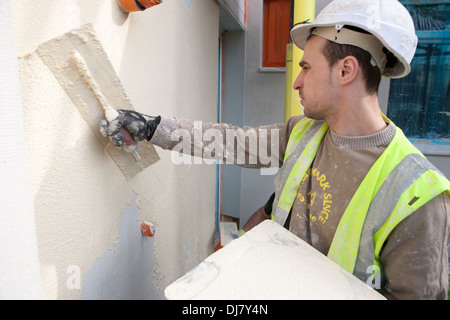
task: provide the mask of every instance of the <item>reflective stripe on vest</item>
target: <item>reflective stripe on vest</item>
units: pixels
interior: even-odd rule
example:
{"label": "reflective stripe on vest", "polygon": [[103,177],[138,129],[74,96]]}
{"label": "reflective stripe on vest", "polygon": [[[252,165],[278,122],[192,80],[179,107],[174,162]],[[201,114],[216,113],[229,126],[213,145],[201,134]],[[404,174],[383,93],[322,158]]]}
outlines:
{"label": "reflective stripe on vest", "polygon": [[296,196],[300,184],[304,176],[311,165],[316,155],[319,146],[328,129],[327,124],[323,121],[316,121],[306,118],[302,118],[294,128],[290,136],[286,151],[283,165],[275,181],[275,197],[273,205],[272,220],[283,226],[288,216]]}
{"label": "reflective stripe on vest", "polygon": [[449,190],[450,183],[409,141],[400,129],[396,127],[396,134],[387,148],[371,168],[348,205],[340,221],[328,253],[328,257],[365,282],[371,273],[371,266],[378,266],[382,273],[382,267],[380,263],[380,252],[390,232],[404,219],[427,202],[443,192]]}
{"label": "reflective stripe on vest", "polygon": [[[450,197],[450,183],[409,141],[400,129],[396,127],[396,133],[393,140],[371,168],[348,205],[340,221],[328,254],[329,258],[365,282],[370,274],[369,267],[375,265],[381,268],[380,261],[380,252],[386,239],[397,224],[431,199],[443,192],[447,192]],[[291,134],[288,145],[286,150],[293,153],[286,154],[284,163],[276,182],[276,195],[272,217],[279,224],[284,225],[298,192],[298,188],[303,178],[313,161],[321,141],[329,127],[322,121],[314,121],[303,117],[298,123]],[[304,133],[298,131],[306,129]]]}
{"label": "reflective stripe on vest", "polygon": [[[432,188],[436,181],[433,181],[433,175],[437,173],[435,168],[424,158],[418,154],[409,154],[393,170],[378,191],[369,208],[362,232],[354,271],[354,275],[361,279],[367,279],[369,266],[376,265],[381,269],[380,256],[380,252],[385,241],[389,234],[398,223],[416,210],[422,205],[442,192],[442,190]],[[414,190],[410,193],[406,191],[415,184],[417,187],[417,179],[426,175],[431,175],[425,179],[429,185],[429,195],[422,194],[424,189],[418,190]],[[388,220],[390,216],[398,221],[392,221],[392,223]],[[401,211],[397,204],[402,206]],[[391,216],[392,211],[397,213]],[[400,201],[401,197],[405,201]]]}

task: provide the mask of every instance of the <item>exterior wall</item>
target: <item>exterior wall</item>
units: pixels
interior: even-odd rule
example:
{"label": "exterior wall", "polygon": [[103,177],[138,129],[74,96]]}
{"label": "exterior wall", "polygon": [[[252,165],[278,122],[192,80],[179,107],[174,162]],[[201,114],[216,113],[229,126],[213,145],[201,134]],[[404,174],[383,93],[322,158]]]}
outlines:
{"label": "exterior wall", "polygon": [[[222,34],[222,86],[221,91],[222,99],[220,115],[220,122],[229,123],[241,127],[243,126],[243,112],[245,81],[245,31],[237,30],[239,31],[228,31]],[[220,168],[221,189],[220,196],[220,212],[225,215],[240,218],[241,179],[242,171],[241,167],[231,164],[223,164]]]}
{"label": "exterior wall", "polygon": [[[161,160],[143,171],[130,181],[126,180],[48,69],[34,52],[36,46],[86,23],[92,24],[120,79],[136,110],[151,115],[179,116],[204,121],[216,121],[217,101],[219,5],[216,1],[198,1],[172,0],[142,12],[126,14],[121,11],[115,1],[95,1],[85,0],[51,1],[13,0],[12,5],[20,75],[26,139],[36,222],[37,241],[44,299],[160,299],[165,286],[202,261],[212,252],[214,243],[215,179],[215,167],[210,165],[176,165],[172,163],[170,152],[156,148]],[[142,237],[139,226],[142,220],[153,222],[157,226],[154,238]]]}
{"label": "exterior wall", "polygon": [[[245,92],[243,118],[244,125],[253,126],[282,122],[284,117],[285,72],[279,72],[274,73],[268,72],[260,72],[262,47],[263,7],[263,1],[247,1],[246,45],[245,84]],[[240,207],[242,224],[260,207],[266,202],[274,190],[273,183],[274,175],[260,170],[248,169],[242,169],[241,188],[241,198]]]}
{"label": "exterior wall", "polygon": [[2,182],[0,186],[0,275],[0,299],[42,299],[42,289],[36,237],[34,208],[28,166],[27,148],[25,140],[24,121],[22,112],[18,69],[11,4],[10,0],[0,2],[0,60],[0,91],[2,95],[0,102],[0,111],[1,117],[0,134],[3,138],[3,150],[0,154],[0,175]]}

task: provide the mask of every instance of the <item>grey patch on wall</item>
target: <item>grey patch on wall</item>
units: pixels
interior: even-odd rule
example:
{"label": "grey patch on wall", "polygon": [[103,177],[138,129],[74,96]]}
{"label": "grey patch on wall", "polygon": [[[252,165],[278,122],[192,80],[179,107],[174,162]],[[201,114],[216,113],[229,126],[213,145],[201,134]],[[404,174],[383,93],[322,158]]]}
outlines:
{"label": "grey patch on wall", "polygon": [[129,300],[164,299],[164,295],[158,284],[158,277],[155,273],[155,264],[153,254],[154,238],[143,236],[140,229],[139,212],[137,205],[137,201],[138,195],[134,193],[132,203],[124,208],[120,225],[118,243],[104,254],[101,258],[97,260],[85,277],[83,282],[81,299],[86,300]]}
{"label": "grey patch on wall", "polygon": [[182,242],[182,256],[185,261],[187,261],[189,260],[190,250],[191,252],[190,240],[189,235],[187,235],[183,237]]}
{"label": "grey patch on wall", "polygon": [[192,5],[193,1],[194,0],[183,0],[183,3],[186,8],[187,9],[189,10]]}

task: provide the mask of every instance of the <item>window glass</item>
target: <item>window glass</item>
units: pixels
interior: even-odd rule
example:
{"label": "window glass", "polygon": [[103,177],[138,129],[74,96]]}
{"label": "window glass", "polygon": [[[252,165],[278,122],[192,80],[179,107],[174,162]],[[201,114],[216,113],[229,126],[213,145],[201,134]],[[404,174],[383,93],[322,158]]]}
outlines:
{"label": "window glass", "polygon": [[410,138],[450,141],[450,27],[449,23],[450,15],[450,1],[439,4],[411,4],[411,1],[402,1],[412,15],[419,40],[417,50],[411,65],[411,74],[404,78],[391,80],[388,110],[388,117],[398,125],[406,134]]}

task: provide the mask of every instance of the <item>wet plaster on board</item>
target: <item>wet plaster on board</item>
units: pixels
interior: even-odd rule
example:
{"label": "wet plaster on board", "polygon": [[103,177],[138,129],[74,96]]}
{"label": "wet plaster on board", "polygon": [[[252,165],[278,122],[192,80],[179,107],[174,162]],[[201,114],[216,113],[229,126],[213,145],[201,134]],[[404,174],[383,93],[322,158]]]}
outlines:
{"label": "wet plaster on board", "polygon": [[226,246],[209,257],[197,267],[166,288],[165,294],[168,299],[235,299],[239,300],[254,299],[339,299],[376,299],[384,300],[384,297],[303,241],[273,221],[266,220],[240,238],[233,241]]}

